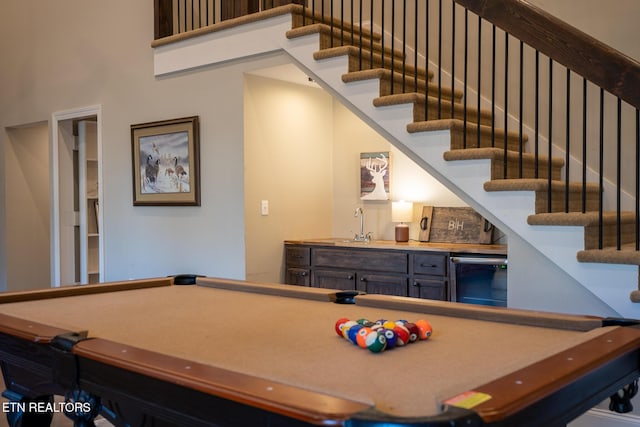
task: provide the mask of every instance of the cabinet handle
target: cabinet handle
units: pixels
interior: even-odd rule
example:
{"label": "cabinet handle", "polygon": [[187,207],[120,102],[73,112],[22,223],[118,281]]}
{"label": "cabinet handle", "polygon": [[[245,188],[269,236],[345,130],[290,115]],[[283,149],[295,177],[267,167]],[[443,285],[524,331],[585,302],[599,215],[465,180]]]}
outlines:
{"label": "cabinet handle", "polygon": [[360,280],[362,282],[366,282],[367,280],[367,278],[365,277],[361,277]]}
{"label": "cabinet handle", "polygon": [[353,280],[354,278],[354,276],[352,275],[348,275],[347,278],[349,280]]}
{"label": "cabinet handle", "polygon": [[420,264],[420,267],[436,268],[437,266],[438,265],[430,264]]}
{"label": "cabinet handle", "polygon": [[300,276],[304,277],[307,276],[308,273],[306,271],[301,273],[300,272]]}
{"label": "cabinet handle", "polygon": [[414,287],[419,287],[421,286],[419,281],[414,281],[413,284]]}

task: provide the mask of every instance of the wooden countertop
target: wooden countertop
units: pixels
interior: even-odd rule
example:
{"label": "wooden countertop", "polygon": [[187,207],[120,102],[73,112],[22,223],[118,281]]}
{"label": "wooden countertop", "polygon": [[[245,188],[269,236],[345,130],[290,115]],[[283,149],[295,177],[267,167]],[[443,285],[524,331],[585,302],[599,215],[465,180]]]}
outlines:
{"label": "wooden countertop", "polygon": [[313,239],[285,240],[284,244],[297,244],[301,245],[361,248],[403,250],[410,250],[430,252],[438,252],[461,253],[476,254],[507,255],[507,245],[499,244],[479,244],[457,243],[438,243],[413,241],[405,242],[397,242],[390,240],[373,240],[369,242],[357,242],[352,239],[346,238],[311,238]]}

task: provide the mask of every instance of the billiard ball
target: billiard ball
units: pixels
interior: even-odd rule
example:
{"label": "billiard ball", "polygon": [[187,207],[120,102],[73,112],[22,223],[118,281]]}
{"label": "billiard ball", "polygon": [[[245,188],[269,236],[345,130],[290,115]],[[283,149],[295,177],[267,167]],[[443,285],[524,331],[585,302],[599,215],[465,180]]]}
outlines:
{"label": "billiard ball", "polygon": [[403,346],[409,343],[410,334],[407,328],[403,326],[398,325],[393,328],[393,330],[397,336],[396,346]]}
{"label": "billiard ball", "polygon": [[412,343],[418,340],[420,335],[420,331],[416,324],[411,322],[407,322],[403,325],[409,330],[410,336],[408,341]]}
{"label": "billiard ball", "polygon": [[422,319],[415,322],[420,331],[420,338],[421,340],[425,340],[429,338],[431,336],[432,332],[432,327],[430,323],[426,320]]}
{"label": "billiard ball", "polygon": [[359,331],[359,330],[363,328],[363,326],[359,324],[358,324],[351,326],[348,332],[348,339],[355,345],[357,345],[357,335]]}
{"label": "billiard ball", "polygon": [[382,326],[386,329],[392,329],[396,326],[396,322],[392,321],[385,321]]}
{"label": "billiard ball", "polygon": [[393,329],[383,329],[380,333],[381,333],[385,336],[387,344],[387,349],[391,349],[395,347],[397,342],[397,335]]}
{"label": "billiard ball", "polygon": [[368,349],[372,352],[377,353],[381,352],[385,350],[387,344],[385,336],[381,334],[375,333],[370,333],[366,338],[366,345]]}
{"label": "billiard ball", "polygon": [[356,323],[358,322],[352,321],[351,320],[344,323],[341,330],[342,334],[342,336],[346,339],[348,339],[348,332],[350,328],[358,324]]}
{"label": "billiard ball", "polygon": [[363,348],[367,348],[366,340],[368,336],[375,333],[371,328],[367,327],[363,327],[358,331],[356,339],[358,346]]}
{"label": "billiard ball", "polygon": [[338,335],[342,337],[342,328],[344,324],[345,323],[350,320],[347,318],[339,318],[335,324],[335,330]]}

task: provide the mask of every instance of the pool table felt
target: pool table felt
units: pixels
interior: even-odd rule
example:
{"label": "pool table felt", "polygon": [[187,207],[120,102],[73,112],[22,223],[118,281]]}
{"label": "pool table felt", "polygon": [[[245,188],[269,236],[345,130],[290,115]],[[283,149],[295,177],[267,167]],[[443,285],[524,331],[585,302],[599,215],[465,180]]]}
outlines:
{"label": "pool table felt", "polygon": [[[598,328],[585,333],[572,331],[466,319],[456,317],[291,298],[197,286],[166,286],[157,288],[2,304],[0,313],[75,331],[88,330],[90,336],[103,338],[140,348],[248,374],[373,405],[381,411],[400,416],[427,416],[437,413],[443,400],[487,382],[507,372],[529,365],[531,361],[566,349],[586,339],[606,332],[610,328]],[[429,320],[435,329],[431,339],[377,354],[352,345],[334,332],[334,324],[339,317],[351,318]]]}

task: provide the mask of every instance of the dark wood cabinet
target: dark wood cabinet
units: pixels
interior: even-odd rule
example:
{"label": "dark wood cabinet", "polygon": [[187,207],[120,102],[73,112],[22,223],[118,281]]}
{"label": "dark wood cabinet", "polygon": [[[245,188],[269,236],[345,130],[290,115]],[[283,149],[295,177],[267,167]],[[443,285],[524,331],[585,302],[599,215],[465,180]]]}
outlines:
{"label": "dark wood cabinet", "polygon": [[342,290],[356,290],[368,293],[403,296],[444,300],[448,300],[448,282],[447,275],[448,253],[431,253],[425,254],[420,251],[407,249],[381,249],[363,246],[354,247],[295,244],[287,243],[285,247],[286,257],[286,275],[285,280],[287,284]]}

